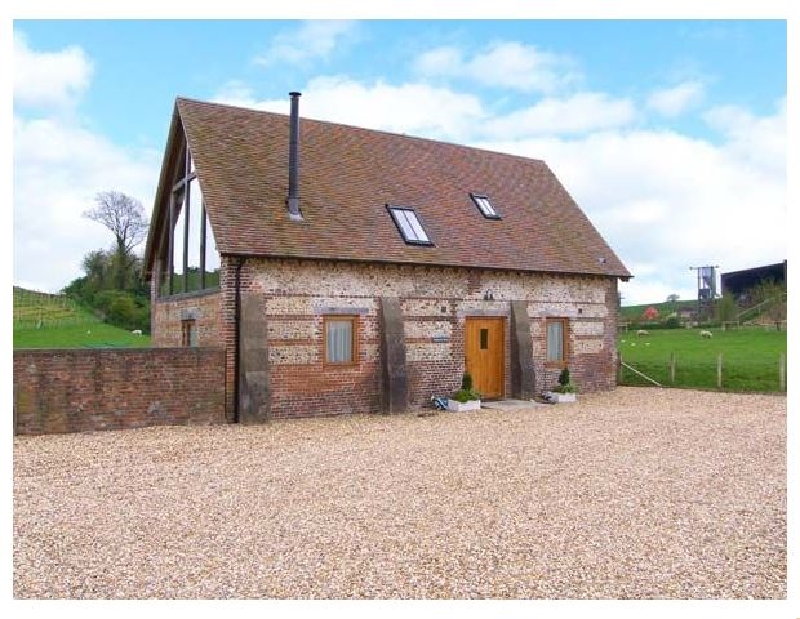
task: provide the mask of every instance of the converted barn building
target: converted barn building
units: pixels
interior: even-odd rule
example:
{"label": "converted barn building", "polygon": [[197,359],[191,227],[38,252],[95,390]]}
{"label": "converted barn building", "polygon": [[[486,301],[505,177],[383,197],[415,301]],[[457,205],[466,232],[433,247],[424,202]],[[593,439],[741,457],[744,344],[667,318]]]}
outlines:
{"label": "converted barn building", "polygon": [[[527,398],[555,384],[560,370],[567,366],[582,392],[614,388],[616,364],[617,281],[631,275],[543,161],[437,141],[300,118],[298,93],[292,93],[289,116],[180,98],[176,100],[147,242],[144,267],[152,286],[152,333],[155,346],[216,346],[226,348],[228,420],[250,422],[282,417],[405,410],[457,389],[466,369],[485,398]],[[175,226],[181,212],[200,222],[200,269],[191,282],[187,273],[188,225]],[[210,273],[204,262],[212,231],[219,263],[219,273]],[[186,213],[192,195],[203,194],[199,212]],[[183,258],[175,250],[182,235]]]}

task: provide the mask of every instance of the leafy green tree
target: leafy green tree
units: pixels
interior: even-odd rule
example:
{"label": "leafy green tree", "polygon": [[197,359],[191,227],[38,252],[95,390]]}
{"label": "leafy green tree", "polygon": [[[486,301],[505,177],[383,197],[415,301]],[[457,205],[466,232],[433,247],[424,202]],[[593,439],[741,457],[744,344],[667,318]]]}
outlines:
{"label": "leafy green tree", "polygon": [[762,314],[771,320],[785,320],[787,309],[787,288],[785,283],[777,283],[771,279],[762,281],[750,290],[749,294],[751,301],[754,305],[764,303]]}
{"label": "leafy green tree", "polygon": [[725,322],[734,320],[737,313],[737,308],[734,297],[731,293],[725,293],[722,297],[716,300],[716,320],[719,322]]}

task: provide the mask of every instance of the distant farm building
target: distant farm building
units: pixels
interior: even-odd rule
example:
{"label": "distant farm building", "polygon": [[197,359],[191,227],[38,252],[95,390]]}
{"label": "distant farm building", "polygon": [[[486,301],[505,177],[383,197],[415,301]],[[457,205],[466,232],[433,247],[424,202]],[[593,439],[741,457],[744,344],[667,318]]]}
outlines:
{"label": "distant farm building", "polygon": [[785,260],[779,263],[737,271],[729,272],[721,274],[721,284],[722,294],[731,293],[738,301],[750,290],[762,282],[767,281],[771,281],[777,284],[786,285],[786,275],[787,261]]}

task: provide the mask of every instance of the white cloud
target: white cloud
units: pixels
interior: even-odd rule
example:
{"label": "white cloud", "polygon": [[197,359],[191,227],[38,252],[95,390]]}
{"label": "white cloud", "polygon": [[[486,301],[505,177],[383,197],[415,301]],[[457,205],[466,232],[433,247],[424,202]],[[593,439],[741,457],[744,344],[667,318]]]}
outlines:
{"label": "white cloud", "polygon": [[526,45],[516,42],[496,42],[467,59],[459,49],[449,46],[444,46],[430,50],[417,57],[414,64],[415,68],[420,74],[432,77],[458,77],[476,81],[484,85],[497,86],[527,91],[550,93],[574,83],[580,79],[580,75],[573,60],[568,56],[540,50],[532,45]]}
{"label": "white cloud", "polygon": [[464,63],[461,52],[457,48],[450,46],[443,46],[428,51],[418,56],[415,62],[415,67],[418,72],[423,74],[436,76],[452,74],[459,75],[465,70]]}
{"label": "white cloud", "polygon": [[681,114],[690,108],[699,104],[703,99],[705,92],[704,86],[701,82],[695,81],[691,81],[682,83],[674,87],[657,90],[653,92],[648,96],[647,103],[648,107],[667,117],[675,117]]}
{"label": "white cloud", "polygon": [[628,99],[616,99],[603,93],[583,92],[564,98],[545,98],[534,105],[488,121],[482,130],[496,139],[518,138],[534,135],[552,135],[570,133],[583,133],[588,131],[626,126],[635,120],[636,112],[633,102]]}
{"label": "white cloud", "polygon": [[[306,117],[376,129],[450,139],[462,139],[487,117],[478,97],[424,84],[406,84],[397,86],[378,81],[371,85],[364,85],[345,77],[321,77],[308,82],[300,102],[300,114]],[[215,97],[215,101],[281,113],[289,113],[289,99],[258,100],[251,91],[239,83],[230,83]]]}
{"label": "white cloud", "polygon": [[754,167],[767,173],[786,174],[787,137],[786,98],[778,101],[776,114],[769,116],[757,117],[745,109],[735,106],[719,106],[711,109],[702,116],[710,126],[722,134],[726,141],[726,148],[732,155],[747,161]]}
{"label": "white cloud", "polygon": [[[367,85],[342,76],[329,76],[312,79],[304,89],[300,104],[302,116],[364,127],[404,133],[414,133],[431,137],[459,140],[481,135],[495,139],[520,138],[532,136],[579,133],[628,125],[636,119],[635,105],[628,99],[616,99],[603,93],[578,93],[566,98],[546,98],[531,107],[517,110],[505,115],[492,117],[476,96],[422,83],[393,85],[380,81]],[[216,102],[288,114],[288,98],[260,100],[248,86],[241,82],[233,81],[223,86],[214,98]]]}
{"label": "white cloud", "polygon": [[299,64],[316,59],[326,59],[345,38],[352,35],[358,23],[352,21],[338,20],[311,20],[301,23],[297,28],[279,34],[274,37],[267,51],[255,58],[254,63],[266,66],[282,63]]}
{"label": "white cloud", "polygon": [[93,69],[92,63],[80,47],[72,46],[56,52],[42,52],[34,51],[29,47],[24,34],[15,31],[13,42],[14,99],[16,104],[43,107],[68,107],[74,104],[89,85]]}

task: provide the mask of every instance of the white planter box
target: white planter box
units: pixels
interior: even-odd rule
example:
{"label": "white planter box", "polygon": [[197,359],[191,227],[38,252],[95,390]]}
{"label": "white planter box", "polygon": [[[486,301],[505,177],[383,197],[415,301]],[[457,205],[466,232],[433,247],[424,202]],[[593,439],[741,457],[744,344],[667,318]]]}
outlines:
{"label": "white planter box", "polygon": [[552,399],[559,403],[567,403],[576,401],[576,395],[577,394],[573,393],[546,392],[547,396]]}
{"label": "white planter box", "polygon": [[448,399],[448,410],[458,412],[473,410],[479,410],[481,407],[481,400],[472,400],[462,403],[456,400],[452,399]]}

